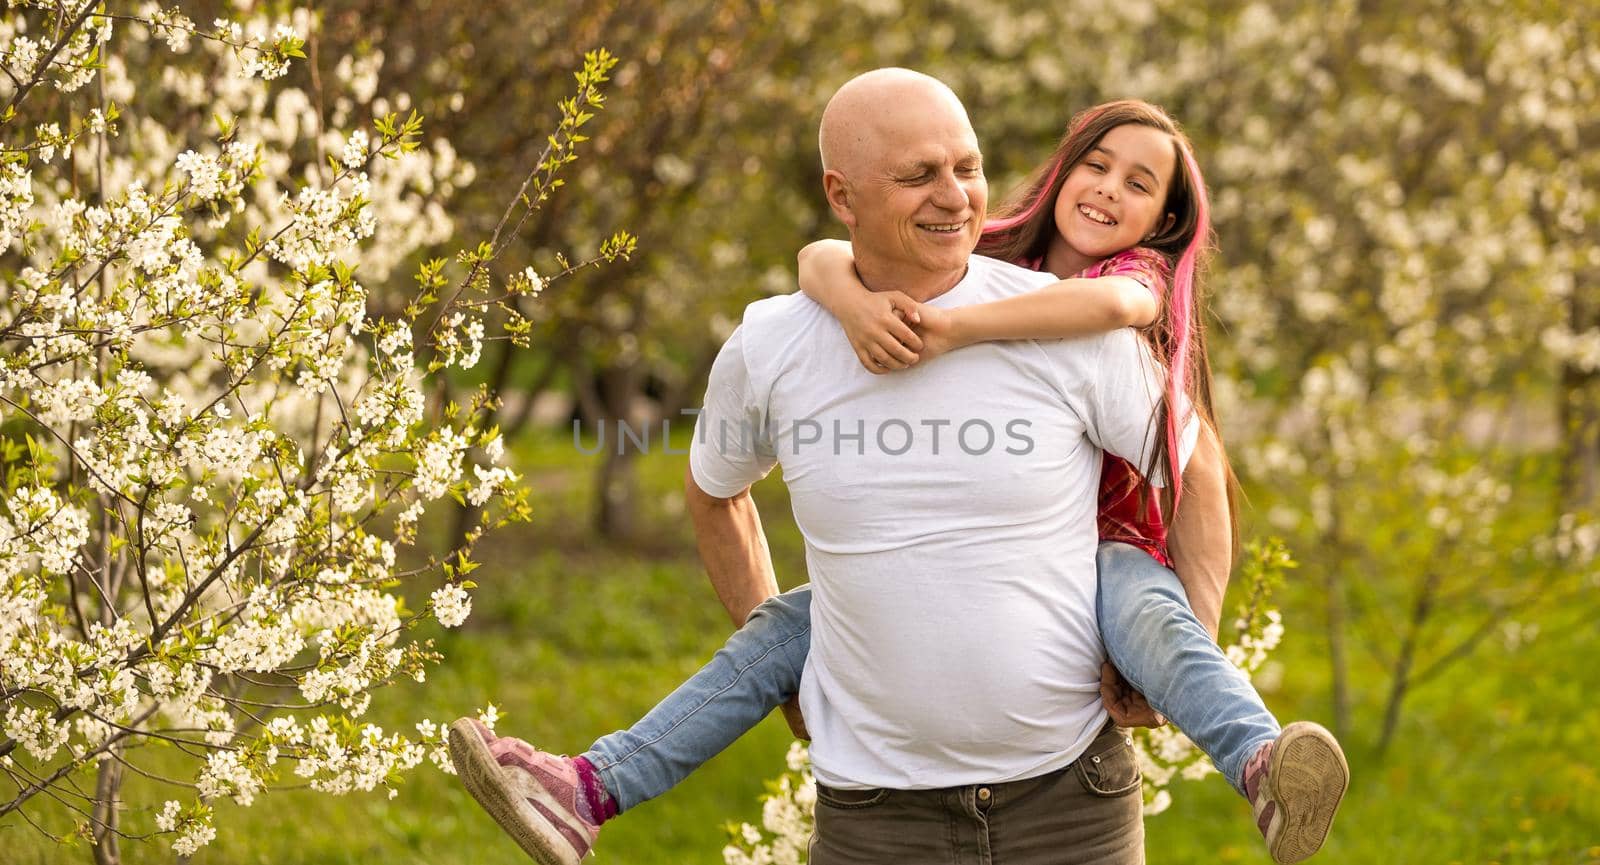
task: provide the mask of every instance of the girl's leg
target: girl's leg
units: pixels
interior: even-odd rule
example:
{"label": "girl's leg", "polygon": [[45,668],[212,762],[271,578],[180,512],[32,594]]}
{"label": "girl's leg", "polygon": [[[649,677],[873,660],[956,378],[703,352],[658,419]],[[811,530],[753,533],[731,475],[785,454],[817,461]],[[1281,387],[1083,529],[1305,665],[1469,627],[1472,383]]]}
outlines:
{"label": "girl's leg", "polygon": [[1208,754],[1229,782],[1249,801],[1272,858],[1276,863],[1297,863],[1314,854],[1324,843],[1349,782],[1348,766],[1336,740],[1318,724],[1301,721],[1282,729],[1240,670],[1228,660],[1192,612],[1178,577],[1143,551],[1127,544],[1102,543],[1097,554],[1099,584],[1098,611],[1102,637],[1113,663],[1156,710],[1164,714]]}
{"label": "girl's leg", "polygon": [[769,599],[753,611],[750,617],[708,663],[631,727],[601,738],[582,756],[594,767],[620,812],[666,792],[766,717],[771,711],[797,694],[809,647],[811,590],[808,584]]}
{"label": "girl's leg", "polygon": [[1144,551],[1128,544],[1102,543],[1097,554],[1099,589],[1097,609],[1102,636],[1112,663],[1156,710],[1169,718],[1206,753],[1235,790],[1245,793],[1243,778],[1246,763],[1264,745],[1275,740],[1282,729],[1240,669],[1228,660],[1189,608],[1186,594],[1176,575]]}
{"label": "girl's leg", "polygon": [[602,738],[585,754],[571,758],[546,753],[517,738],[496,736],[474,718],[462,718],[451,724],[449,737],[452,759],[463,783],[477,801],[539,865],[576,865],[588,857],[604,820],[669,789],[797,693],[809,646],[811,592],[804,586],[763,602],[711,661],[630,728]]}

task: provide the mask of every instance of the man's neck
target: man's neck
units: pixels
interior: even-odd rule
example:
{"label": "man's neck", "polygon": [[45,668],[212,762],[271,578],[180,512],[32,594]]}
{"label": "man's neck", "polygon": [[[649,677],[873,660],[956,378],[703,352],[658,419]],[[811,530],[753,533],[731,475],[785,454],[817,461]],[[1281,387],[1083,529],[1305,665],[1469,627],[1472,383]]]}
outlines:
{"label": "man's neck", "polygon": [[966,275],[969,266],[946,272],[931,272],[892,267],[869,256],[862,256],[858,251],[856,261],[856,269],[859,276],[868,289],[875,292],[898,291],[919,302],[926,302],[947,292],[958,284]]}

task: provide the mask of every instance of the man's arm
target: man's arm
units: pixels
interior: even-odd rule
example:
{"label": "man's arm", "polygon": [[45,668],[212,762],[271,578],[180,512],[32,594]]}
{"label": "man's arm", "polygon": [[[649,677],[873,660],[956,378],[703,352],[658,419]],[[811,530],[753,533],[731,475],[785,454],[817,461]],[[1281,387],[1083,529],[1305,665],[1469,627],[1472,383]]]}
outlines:
{"label": "man's arm", "polygon": [[[1214,641],[1217,637],[1223,598],[1232,563],[1232,537],[1220,443],[1210,426],[1202,422],[1192,454],[1182,473],[1183,496],[1169,527],[1168,543],[1176,573],[1198,621],[1207,629]],[[1101,697],[1109,713],[1120,727],[1161,727],[1167,721],[1149,705],[1144,696],[1127,683],[1109,660],[1102,668]]]}
{"label": "man's arm", "polygon": [[703,491],[696,482],[691,469],[685,476],[686,505],[693,523],[699,554],[712,585],[735,627],[742,626],[752,610],[763,601],[777,594],[777,585],[769,551],[756,506],[747,488],[729,498],[718,498]]}
{"label": "man's arm", "polygon": [[[730,498],[718,498],[703,491],[696,482],[691,468],[685,474],[685,495],[702,561],[713,586],[736,628],[742,626],[756,606],[778,592],[769,550],[757,509],[747,487]],[[809,741],[810,737],[796,695],[781,707],[788,725],[798,739]]]}
{"label": "man's arm", "polygon": [[[749,494],[750,485],[767,475],[776,462],[759,399],[751,394],[750,374],[743,349],[745,326],[741,324],[728,339],[710,369],[704,405],[697,417],[685,480],[685,501],[695,529],[697,546],[712,585],[736,627],[742,626],[752,609],[778,592],[769,552],[755,505]],[[729,428],[738,430],[736,443],[730,441]]]}
{"label": "man's arm", "polygon": [[1229,523],[1226,482],[1221,447],[1214,430],[1203,422],[1195,448],[1183,472],[1181,501],[1171,520],[1168,540],[1175,571],[1185,590],[1195,616],[1215,640],[1218,632],[1224,594],[1232,566],[1232,533]]}

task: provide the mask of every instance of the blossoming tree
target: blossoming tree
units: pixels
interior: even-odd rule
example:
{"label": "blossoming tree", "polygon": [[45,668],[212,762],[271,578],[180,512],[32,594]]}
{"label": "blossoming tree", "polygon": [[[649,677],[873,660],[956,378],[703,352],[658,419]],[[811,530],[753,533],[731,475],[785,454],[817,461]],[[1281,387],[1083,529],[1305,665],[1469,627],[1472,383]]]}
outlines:
{"label": "blossoming tree", "polygon": [[[246,807],[285,772],[328,794],[389,787],[427,758],[448,771],[440,725],[423,719],[412,734],[362,722],[374,691],[401,676],[421,681],[438,654],[411,633],[426,621],[457,627],[471,610],[472,547],[484,530],[528,514],[498,431],[480,423],[495,395],[481,391],[461,403],[433,398],[443,377],[476,364],[486,339],[525,340],[525,321],[502,314],[504,333],[486,334],[485,316],[579,268],[627,256],[634,242],[622,232],[548,279],[528,269],[499,276],[501,252],[561,181],[615,61],[604,50],[587,55],[555,131],[489,240],[455,258],[421,258],[413,296],[390,315],[370,314],[368,287],[452,235],[443,205],[473,174],[443,140],[422,147],[419,116],[399,117],[409,99],[378,97],[372,58],[344,58],[335,67],[334,110],[315,66],[312,91],[280,85],[317,23],[307,12],[196,24],[174,9],[77,1],[14,5],[0,21],[0,507],[0,820],[27,820],[41,796],[78,812],[99,863],[118,861],[118,839],[169,835],[178,854],[190,854],[215,836],[210,803],[225,797]],[[479,521],[443,553],[418,550],[419,519],[442,498],[482,508]],[[126,771],[174,784],[176,796],[125,824],[119,790]],[[423,592],[425,603],[408,606],[403,590]]]}

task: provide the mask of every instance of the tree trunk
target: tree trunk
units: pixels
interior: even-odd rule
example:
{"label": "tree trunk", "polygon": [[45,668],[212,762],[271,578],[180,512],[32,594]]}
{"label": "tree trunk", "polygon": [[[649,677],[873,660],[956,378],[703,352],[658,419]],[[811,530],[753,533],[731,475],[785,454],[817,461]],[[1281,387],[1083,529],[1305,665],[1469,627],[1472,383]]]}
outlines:
{"label": "tree trunk", "polygon": [[[123,775],[121,762],[114,756],[100,761],[97,771],[95,801],[93,809],[94,822],[92,828],[94,839],[93,857],[96,865],[121,865],[117,831],[121,806],[120,791]],[[118,752],[113,748],[113,756]]]}
{"label": "tree trunk", "polygon": [[1600,376],[1594,372],[1581,370],[1569,364],[1563,367],[1560,389],[1561,409],[1560,417],[1564,441],[1561,480],[1561,499],[1564,513],[1591,512],[1600,504]]}
{"label": "tree trunk", "polygon": [[539,372],[528,387],[521,405],[514,416],[506,418],[501,421],[502,434],[508,439],[515,438],[526,428],[533,415],[537,398],[549,388],[561,366],[553,356],[545,359]]}
{"label": "tree trunk", "polygon": [[1383,725],[1377,748],[1380,757],[1386,752],[1397,730],[1404,701],[1408,694],[1412,683],[1411,674],[1421,640],[1421,633],[1431,614],[1440,583],[1440,573],[1431,570],[1423,579],[1412,613],[1401,649],[1396,659]]}
{"label": "tree trunk", "polygon": [[652,445],[650,426],[653,418],[634,417],[633,409],[640,395],[643,377],[636,365],[596,370],[580,359],[573,367],[573,378],[580,413],[587,428],[599,431],[603,445],[602,460],[596,475],[593,530],[604,539],[624,542],[634,540],[638,528],[637,505],[638,496],[637,461],[638,454]]}
{"label": "tree trunk", "polygon": [[[1342,568],[1352,559],[1343,538],[1342,516],[1336,505],[1330,505],[1329,523],[1323,533],[1324,548],[1335,552],[1324,573],[1324,591],[1326,598],[1326,630],[1330,667],[1333,732],[1342,740],[1350,735],[1350,705],[1348,652],[1345,640],[1349,616]],[[1342,500],[1336,487],[1330,491],[1331,502],[1336,503]],[[1325,431],[1323,443],[1325,449],[1332,448]]]}
{"label": "tree trunk", "polygon": [[1334,564],[1326,570],[1324,585],[1327,602],[1326,632],[1331,670],[1333,732],[1341,739],[1348,738],[1349,732],[1348,661],[1345,643],[1346,616],[1343,582],[1338,564]]}
{"label": "tree trunk", "polygon": [[[1563,459],[1561,475],[1561,506],[1565,513],[1593,512],[1600,504],[1600,371],[1581,369],[1569,361],[1563,364],[1558,394],[1563,445]],[[1567,305],[1567,326],[1571,333],[1581,335],[1600,327],[1600,299],[1593,296],[1600,281],[1593,270],[1577,274]]]}
{"label": "tree trunk", "polygon": [[600,536],[609,540],[628,541],[637,537],[637,508],[638,490],[635,452],[620,436],[608,447],[599,472],[596,486],[597,506],[595,527]]}

